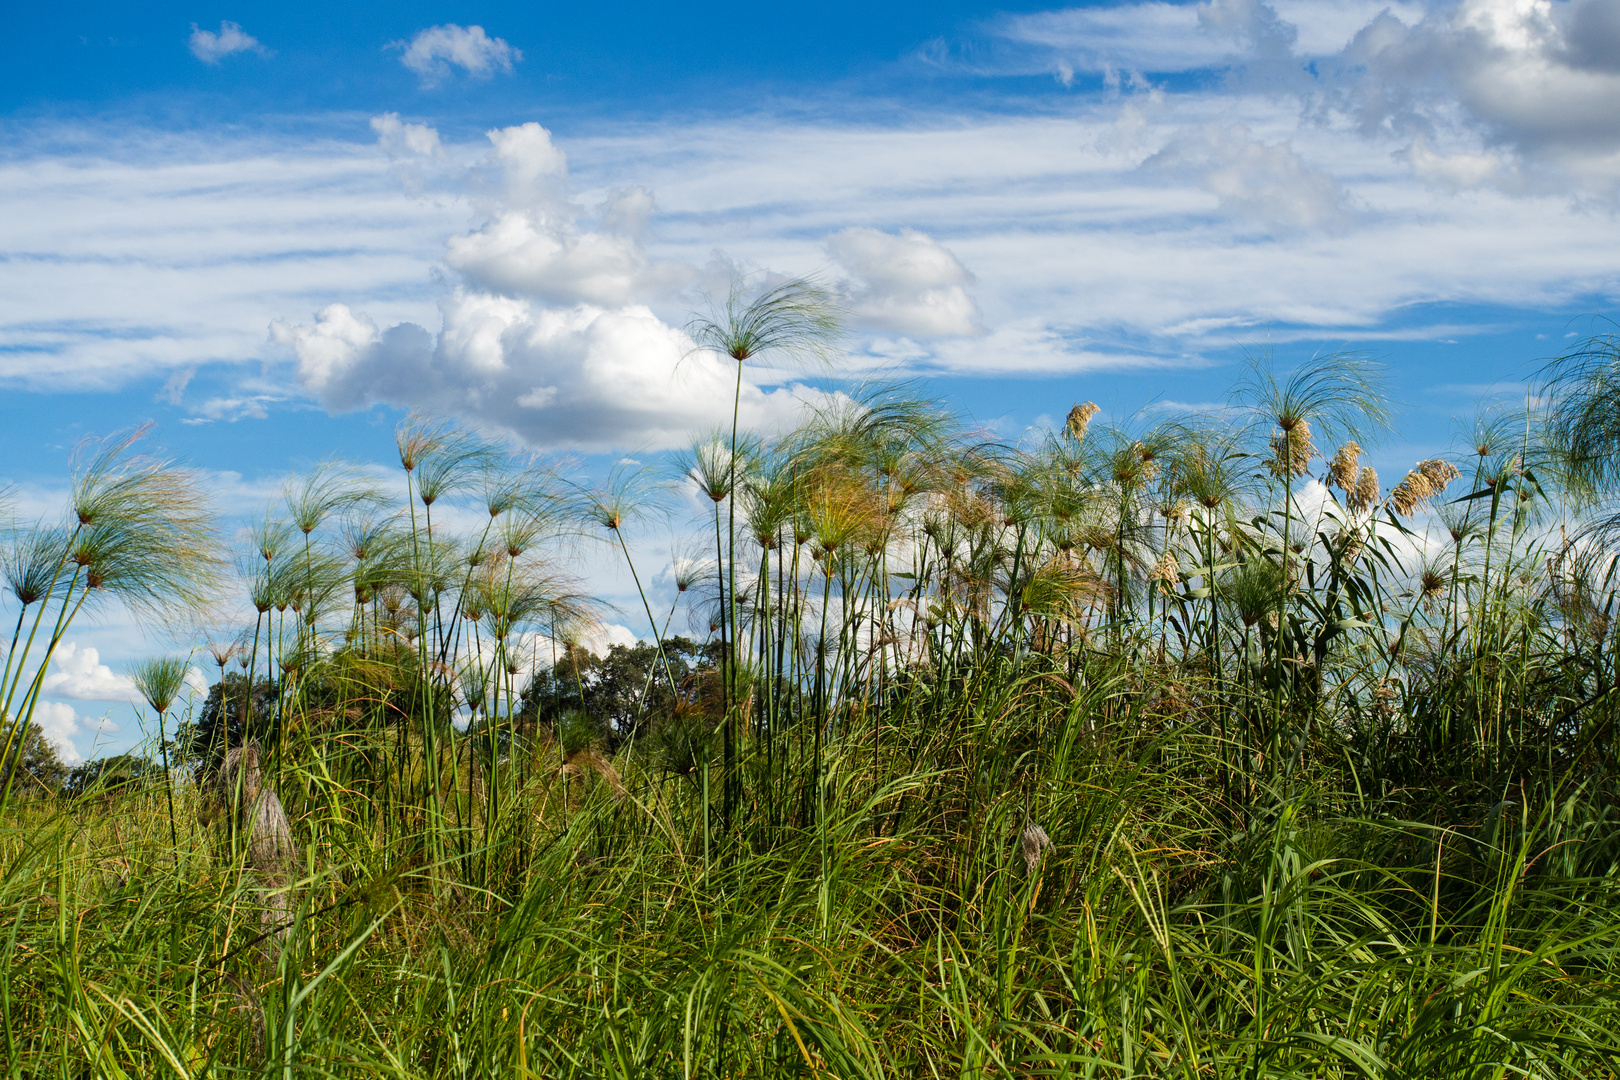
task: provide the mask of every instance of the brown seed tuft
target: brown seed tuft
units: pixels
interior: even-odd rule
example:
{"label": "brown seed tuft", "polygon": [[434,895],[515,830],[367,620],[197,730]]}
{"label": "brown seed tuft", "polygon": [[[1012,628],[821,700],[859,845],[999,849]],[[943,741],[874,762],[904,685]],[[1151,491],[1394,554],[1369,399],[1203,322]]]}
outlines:
{"label": "brown seed tuft", "polygon": [[1378,501],[1381,489],[1376,471],[1370,466],[1363,466],[1360,470],[1354,490],[1350,495],[1349,503],[1352,509],[1358,511],[1366,510]]}
{"label": "brown seed tuft", "polygon": [[1382,719],[1388,719],[1394,715],[1398,699],[1398,688],[1386,680],[1380,680],[1374,690],[1372,697],[1372,705],[1375,715]]}
{"label": "brown seed tuft", "polygon": [[1450,481],[1460,475],[1457,469],[1449,463],[1439,459],[1430,459],[1420,463],[1409,472],[1391,494],[1391,508],[1398,516],[1407,516],[1443,490]]}
{"label": "brown seed tuft", "polygon": [[1156,453],[1153,448],[1139,441],[1132,444],[1132,448],[1141,464],[1137,477],[1140,481],[1145,482],[1153,480],[1158,476],[1160,469]]}
{"label": "brown seed tuft", "polygon": [[1021,849],[1026,865],[1026,871],[1032,874],[1039,866],[1046,851],[1053,846],[1051,839],[1043,828],[1033,822],[1029,822],[1021,832]]}
{"label": "brown seed tuft", "polygon": [[1090,422],[1100,408],[1092,402],[1087,402],[1073,406],[1067,415],[1066,422],[1066,430],[1076,441],[1083,440]]}
{"label": "brown seed tuft", "polygon": [[1356,442],[1350,441],[1339,448],[1329,467],[1329,483],[1348,494],[1354,493],[1359,477],[1359,457],[1362,450]]}
{"label": "brown seed tuft", "polygon": [[1273,457],[1266,462],[1267,469],[1278,479],[1290,480],[1308,475],[1311,460],[1319,455],[1313,441],[1309,422],[1299,419],[1290,427],[1272,436],[1270,443]]}
{"label": "brown seed tuft", "polygon": [[627,792],[621,776],[609,760],[595,750],[587,748],[575,751],[567,755],[561,770],[565,778],[581,776],[588,772],[595,774],[607,783],[615,799],[622,799]]}
{"label": "brown seed tuft", "polygon": [[1180,583],[1179,570],[1179,565],[1174,553],[1167,550],[1158,560],[1147,576],[1147,580],[1151,582],[1163,582],[1163,590],[1167,592]]}
{"label": "brown seed tuft", "polygon": [[1450,463],[1441,459],[1429,459],[1419,464],[1418,468],[1435,488],[1437,494],[1452,480],[1456,479],[1461,475],[1458,469]]}

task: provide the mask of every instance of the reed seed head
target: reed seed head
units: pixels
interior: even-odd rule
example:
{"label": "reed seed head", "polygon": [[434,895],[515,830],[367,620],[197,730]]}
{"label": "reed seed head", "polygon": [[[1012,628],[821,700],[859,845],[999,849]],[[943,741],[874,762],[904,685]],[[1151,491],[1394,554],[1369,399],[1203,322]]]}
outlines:
{"label": "reed seed head", "polygon": [[58,528],[36,526],[14,537],[0,556],[0,571],[8,587],[24,608],[47,597],[59,586],[59,569],[67,552],[67,532]]}
{"label": "reed seed head", "polygon": [[1347,563],[1352,563],[1357,559],[1364,549],[1364,542],[1362,534],[1357,530],[1351,530],[1341,529],[1334,534],[1334,544],[1341,560]]}
{"label": "reed seed head", "polygon": [[1147,577],[1148,581],[1162,583],[1162,590],[1168,593],[1176,586],[1180,584],[1179,565],[1174,551],[1166,550],[1151,569]]}
{"label": "reed seed head", "polygon": [[1362,451],[1357,442],[1349,441],[1342,445],[1329,465],[1328,475],[1330,484],[1349,494],[1355,490],[1359,477],[1359,457]]}
{"label": "reed seed head", "polygon": [[1378,502],[1381,490],[1377,473],[1371,466],[1363,466],[1360,470],[1353,490],[1350,494],[1349,502],[1352,509],[1359,512],[1366,510]]}
{"label": "reed seed head", "polygon": [[1029,821],[1021,832],[1020,842],[1027,873],[1033,874],[1039,866],[1045,853],[1054,845],[1047,833],[1040,825]]}
{"label": "reed seed head", "polygon": [[1070,437],[1077,441],[1083,440],[1085,436],[1091,420],[1100,410],[1099,406],[1088,401],[1073,406],[1067,415],[1065,429]]}
{"label": "reed seed head", "polygon": [[1399,516],[1408,516],[1443,490],[1450,480],[1457,478],[1461,474],[1450,463],[1440,459],[1430,459],[1420,463],[1407,474],[1391,494],[1391,509]]}
{"label": "reed seed head", "polygon": [[1267,468],[1275,478],[1286,481],[1306,476],[1310,470],[1310,461],[1319,455],[1313,441],[1309,422],[1299,418],[1289,426],[1285,427],[1271,438],[1270,445],[1273,457],[1266,462]]}

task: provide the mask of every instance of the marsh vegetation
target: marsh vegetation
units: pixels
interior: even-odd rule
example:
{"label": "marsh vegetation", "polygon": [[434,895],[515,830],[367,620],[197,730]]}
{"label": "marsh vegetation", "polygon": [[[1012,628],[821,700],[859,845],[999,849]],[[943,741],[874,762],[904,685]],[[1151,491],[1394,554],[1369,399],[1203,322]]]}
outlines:
{"label": "marsh vegetation", "polygon": [[[1616,774],[1620,567],[1607,498],[1620,478],[1620,351],[1599,339],[1550,369],[1545,407],[1483,413],[1454,446],[1386,485],[1361,458],[1389,423],[1377,368],[1351,356],[1251,365],[1225,413],[1151,413],[1110,427],[1087,402],[1039,444],[999,445],[901,387],[830,399],[796,430],[769,437],[733,428],[699,438],[669,466],[587,483],[420,418],[402,424],[393,481],[329,463],[296,480],[228,560],[194,478],[122,436],[87,450],[64,518],[15,531],[4,570],[16,616],[4,682],[0,1052],[12,1076],[1089,1077],[1613,1077],[1620,1066],[1620,819]],[[51,651],[84,613],[107,599],[183,622],[234,589],[248,622],[211,640],[207,699],[182,709],[183,656],[137,670],[157,742],[145,763],[63,779],[23,757]],[[617,553],[639,590],[638,646],[590,651],[603,610],[566,572],[568,547],[589,541]],[[816,350],[833,329],[786,303],[754,340],[742,305],[698,331],[741,366],[771,347]],[[660,498],[701,511],[660,596],[631,555],[665,527],[645,514]]]}

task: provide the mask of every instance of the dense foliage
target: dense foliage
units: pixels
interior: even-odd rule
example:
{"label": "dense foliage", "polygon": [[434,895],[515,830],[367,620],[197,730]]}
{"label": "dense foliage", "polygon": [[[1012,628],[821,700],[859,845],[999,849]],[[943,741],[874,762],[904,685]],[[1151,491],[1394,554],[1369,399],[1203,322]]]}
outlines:
{"label": "dense foliage", "polygon": [[[764,1076],[1613,1077],[1620,1068],[1620,814],[1616,770],[1618,561],[1604,524],[1615,445],[1578,426],[1620,415],[1620,353],[1600,340],[1552,374],[1548,412],[1486,413],[1452,456],[1425,460],[1389,487],[1360,458],[1386,421],[1375,369],[1354,357],[1319,358],[1284,375],[1256,362],[1224,415],[1153,415],[1112,428],[1081,404],[1041,446],[1007,447],[976,438],[935,405],[889,390],[841,400],[780,438],[726,432],[697,440],[671,476],[705,507],[693,547],[674,560],[674,606],[643,598],[645,642],[590,650],[599,609],[561,570],[579,536],[606,540],[641,584],[625,535],[655,498],[644,474],[573,483],[455,429],[412,420],[401,426],[399,502],[335,464],[292,482],[284,509],[252,527],[239,574],[252,625],[213,644],[219,676],[199,710],[178,718],[169,667],[140,669],[168,760],[52,800],[9,796],[0,840],[9,960],[0,976],[0,1019],[12,1075]],[[76,506],[105,486],[161,486],[173,515],[130,521],[127,542],[83,554],[72,523],[19,533],[7,571],[21,614],[59,640],[69,612],[121,579],[135,600],[190,602],[219,571],[182,475],[117,443],[80,477]],[[5,685],[11,745],[32,746],[26,706],[46,662],[15,646]],[[167,563],[123,568],[150,527]],[[694,638],[668,633],[683,608]]]}

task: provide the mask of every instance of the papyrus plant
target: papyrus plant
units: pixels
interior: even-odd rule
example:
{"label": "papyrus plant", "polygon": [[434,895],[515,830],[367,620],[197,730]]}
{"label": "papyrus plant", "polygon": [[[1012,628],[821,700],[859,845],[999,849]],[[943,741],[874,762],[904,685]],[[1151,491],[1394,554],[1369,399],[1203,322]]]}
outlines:
{"label": "papyrus plant", "polygon": [[0,692],[0,769],[8,776],[0,795],[0,814],[9,806],[15,769],[6,769],[25,741],[53,655],[76,618],[87,608],[116,601],[135,614],[147,618],[201,609],[216,589],[222,562],[212,510],[195,474],[165,459],[136,453],[148,428],[141,428],[81,445],[75,458],[67,509],[62,523],[35,522],[10,539],[6,560],[8,585],[19,608]]}

